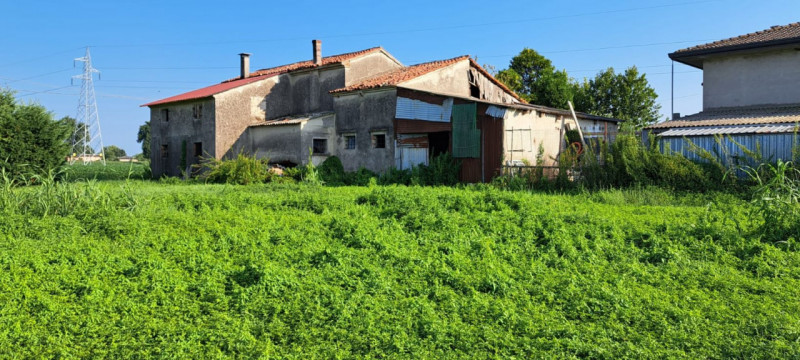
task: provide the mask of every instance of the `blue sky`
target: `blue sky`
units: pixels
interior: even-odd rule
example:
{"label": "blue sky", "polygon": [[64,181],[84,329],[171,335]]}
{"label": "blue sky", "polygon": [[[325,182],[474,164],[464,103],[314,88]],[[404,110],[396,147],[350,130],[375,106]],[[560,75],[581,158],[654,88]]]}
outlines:
{"label": "blue sky", "polygon": [[[664,117],[670,112],[670,61],[666,54],[681,48],[799,21],[800,0],[775,0],[533,1],[327,1],[257,2],[181,1],[81,1],[75,2],[59,1],[5,1],[0,8],[0,29],[4,35],[0,43],[0,86],[16,90],[20,99],[44,105],[58,117],[76,115],[80,83],[70,86],[70,78],[81,70],[73,67],[73,59],[83,55],[85,46],[90,46],[95,67],[101,71],[101,79],[95,82],[104,143],[120,146],[132,155],[141,151],[135,140],[138,127],[149,119],[149,110],[138,105],[222,81],[238,75],[238,52],[251,52],[251,70],[311,59],[311,39],[322,39],[324,56],[381,45],[406,65],[464,55],[476,56],[479,62],[502,70],[524,46],[537,50],[578,80],[589,77],[610,66],[619,71],[636,64],[657,91]],[[675,68],[675,111],[684,114],[699,112],[702,106],[702,72],[676,63]]]}

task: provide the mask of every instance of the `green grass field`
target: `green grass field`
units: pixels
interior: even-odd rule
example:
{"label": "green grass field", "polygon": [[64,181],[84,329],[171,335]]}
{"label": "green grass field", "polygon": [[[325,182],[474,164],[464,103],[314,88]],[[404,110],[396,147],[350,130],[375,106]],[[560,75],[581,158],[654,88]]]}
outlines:
{"label": "green grass field", "polygon": [[502,191],[490,188],[354,187],[331,188],[281,184],[242,186],[185,184],[132,181],[79,182],[2,190],[0,210],[0,358],[401,358],[799,358],[800,350],[800,261],[795,240],[774,244],[761,242],[755,230],[761,220],[750,216],[747,202],[725,195],[678,195],[655,189],[553,195]]}
{"label": "green grass field", "polygon": [[85,165],[79,162],[71,165],[65,166],[61,177],[68,181],[103,180],[121,180],[130,179],[145,180],[150,178],[149,163],[108,161],[104,166],[101,162],[93,162]]}

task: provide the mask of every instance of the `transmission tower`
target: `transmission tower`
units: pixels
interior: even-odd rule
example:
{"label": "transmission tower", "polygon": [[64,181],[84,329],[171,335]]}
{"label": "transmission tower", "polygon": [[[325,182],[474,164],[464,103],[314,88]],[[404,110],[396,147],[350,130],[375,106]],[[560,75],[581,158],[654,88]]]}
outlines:
{"label": "transmission tower", "polygon": [[81,79],[81,92],[77,112],[77,120],[75,130],[72,137],[72,155],[70,163],[74,163],[77,159],[81,159],[85,165],[93,160],[97,154],[105,166],[105,158],[99,118],[94,90],[93,79],[95,73],[100,72],[92,66],[89,48],[88,46],[84,57],[74,59],[74,62],[83,62],[83,74],[74,76],[73,79]]}

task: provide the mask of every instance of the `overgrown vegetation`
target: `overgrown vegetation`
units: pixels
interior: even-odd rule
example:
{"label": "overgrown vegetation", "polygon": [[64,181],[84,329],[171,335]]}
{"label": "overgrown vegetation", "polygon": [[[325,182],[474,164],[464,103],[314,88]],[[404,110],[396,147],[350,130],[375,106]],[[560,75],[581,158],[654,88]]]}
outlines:
{"label": "overgrown vegetation", "polygon": [[7,175],[19,179],[26,176],[28,181],[33,181],[37,178],[57,171],[65,162],[71,147],[68,141],[71,130],[69,121],[56,121],[48,110],[37,104],[24,104],[17,101],[12,91],[0,88],[0,169],[4,170]]}
{"label": "overgrown vegetation", "polygon": [[272,179],[272,173],[270,172],[268,159],[260,159],[253,156],[249,156],[239,153],[235,159],[228,159],[204,158],[201,163],[195,166],[200,180],[211,183],[221,183],[245,185],[250,184],[258,184],[268,182]]}
{"label": "overgrown vegetation", "polygon": [[273,184],[244,186],[193,184],[178,186],[155,182],[125,181],[58,183],[43,181],[42,187],[0,187],[0,289],[0,329],[0,348],[11,358],[198,358],[221,357],[254,358],[790,358],[800,357],[800,303],[792,300],[800,297],[800,255],[794,238],[783,242],[763,241],[762,218],[750,203],[725,194],[683,195],[660,188],[614,190],[562,195],[509,192],[482,185],[469,188],[383,186],[371,187],[312,187],[300,184]]}

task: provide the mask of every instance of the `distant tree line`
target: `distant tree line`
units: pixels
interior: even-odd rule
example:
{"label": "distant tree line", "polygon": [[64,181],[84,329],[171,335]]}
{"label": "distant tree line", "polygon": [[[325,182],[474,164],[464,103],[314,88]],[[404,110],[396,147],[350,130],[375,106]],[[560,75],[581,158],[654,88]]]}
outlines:
{"label": "distant tree line", "polygon": [[656,104],[657,95],[644,76],[634,65],[621,73],[616,73],[612,67],[600,72],[592,79],[586,79],[579,81],[570,78],[565,70],[558,70],[551,61],[534,50],[525,48],[511,60],[508,68],[498,72],[495,76],[529,103],[558,108],[568,108],[567,101],[572,101],[578,111],[625,120],[624,127],[636,130],[659,121],[660,105]]}

